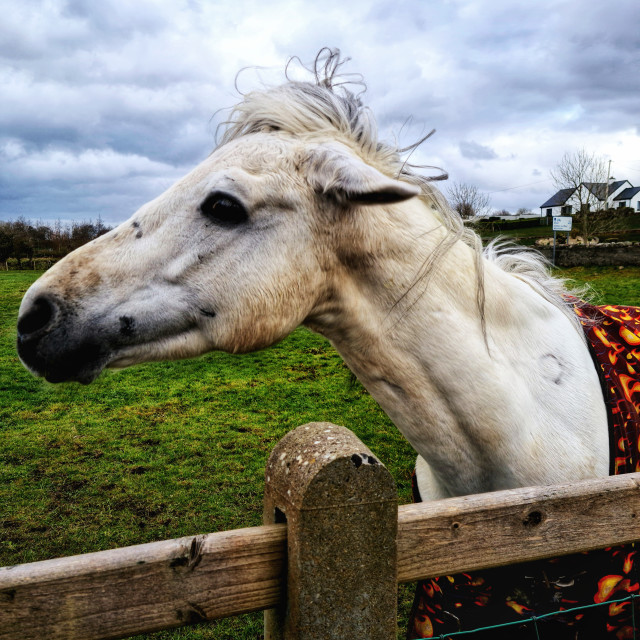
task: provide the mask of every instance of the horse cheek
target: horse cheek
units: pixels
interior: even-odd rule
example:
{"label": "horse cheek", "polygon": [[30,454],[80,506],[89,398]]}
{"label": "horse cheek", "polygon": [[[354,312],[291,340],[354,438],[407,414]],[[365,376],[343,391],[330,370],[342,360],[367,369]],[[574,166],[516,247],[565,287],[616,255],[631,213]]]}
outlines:
{"label": "horse cheek", "polygon": [[264,285],[247,292],[244,300],[238,300],[239,304],[234,313],[235,319],[229,322],[229,335],[223,350],[235,353],[243,353],[260,350],[279,342],[300,326],[312,307],[319,284],[316,278],[304,269],[291,267],[287,273],[274,274],[271,278],[271,286]]}

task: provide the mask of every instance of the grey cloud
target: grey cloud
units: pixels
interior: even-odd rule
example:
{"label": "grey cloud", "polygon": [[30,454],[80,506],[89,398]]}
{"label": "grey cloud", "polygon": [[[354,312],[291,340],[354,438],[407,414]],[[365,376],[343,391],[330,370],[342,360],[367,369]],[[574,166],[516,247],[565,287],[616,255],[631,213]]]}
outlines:
{"label": "grey cloud", "polygon": [[[79,174],[49,178],[44,160],[40,180],[23,165],[0,155],[0,217],[72,209],[75,215],[99,209],[102,216],[122,219],[164,184],[203,158],[214,146],[215,111],[235,103],[234,74],[244,65],[278,64],[279,70],[291,54],[309,62],[322,45],[338,46],[353,60],[344,71],[362,72],[369,89],[363,100],[370,105],[385,135],[398,135],[400,146],[406,146],[434,127],[439,131],[411,159],[442,165],[461,181],[487,181],[486,190],[510,187],[519,180],[517,173],[505,184],[493,184],[494,176],[473,171],[479,160],[492,160],[495,167],[515,151],[514,167],[523,162],[520,174],[529,176],[557,152],[536,156],[516,143],[518,131],[537,140],[538,131],[549,131],[548,146],[557,138],[580,141],[593,132],[638,131],[640,31],[637,27],[637,0],[622,0],[604,7],[592,2],[578,8],[573,0],[540,0],[536,4],[481,0],[388,1],[355,0],[349,5],[337,0],[301,7],[290,0],[276,0],[264,6],[247,0],[129,2],[110,0],[98,3],[87,0],[6,0],[0,29],[0,80],[4,88],[0,109],[0,145],[8,141],[35,159],[60,150],[78,159],[88,152],[113,152],[115,158],[132,156],[149,161],[144,176],[131,164],[130,175],[105,174],[102,182]],[[497,138],[506,136],[514,140],[513,149],[500,148]],[[523,206],[532,206],[545,194],[535,193]],[[273,16],[287,16],[287,30]],[[268,78],[282,79],[281,70]]]}
{"label": "grey cloud", "polygon": [[[3,172],[0,181],[0,218],[9,219],[22,215],[29,218],[47,220],[64,219],[96,219],[99,215],[106,222],[114,224],[124,220],[143,204],[163,191],[186,172],[187,168],[153,167],[142,158],[136,158],[119,162],[117,156],[108,158],[85,170],[81,178],[73,179],[61,169],[55,156],[51,158],[43,158],[36,164],[27,160],[27,166],[18,162],[3,162]],[[88,160],[71,156],[65,159],[72,166],[66,171],[70,174],[74,167]],[[129,164],[124,171],[118,164]]]}
{"label": "grey cloud", "polygon": [[[437,47],[448,66],[449,86],[443,91],[429,92],[418,85],[418,94],[409,97],[416,105],[425,97],[432,103],[431,110],[444,118],[434,126],[451,123],[468,130],[469,125],[477,128],[483,125],[509,127],[524,123],[547,122],[556,114],[581,106],[581,115],[570,124],[575,128],[611,130],[623,125],[637,126],[637,102],[640,85],[635,72],[640,66],[640,32],[637,28],[637,5],[630,1],[616,3],[616,7],[582,7],[577,20],[575,2],[542,2],[535,5],[498,2],[459,2],[457,19],[427,33],[425,50]],[[610,106],[618,117],[608,117],[607,111]]]}
{"label": "grey cloud", "polygon": [[[133,3],[124,3],[113,0],[105,0],[98,2],[91,0],[66,0],[61,9],[61,14],[66,17],[77,18],[87,22],[91,28],[112,33],[119,33],[121,38],[126,38],[133,31],[142,31],[152,34],[165,29],[168,23],[167,7],[144,0],[138,0]],[[176,9],[180,11],[180,3],[176,3]]]}
{"label": "grey cloud", "polygon": [[473,141],[461,141],[459,144],[459,148],[461,153],[465,158],[479,160],[491,160],[497,158],[498,154],[494,150],[487,146],[482,145]]}

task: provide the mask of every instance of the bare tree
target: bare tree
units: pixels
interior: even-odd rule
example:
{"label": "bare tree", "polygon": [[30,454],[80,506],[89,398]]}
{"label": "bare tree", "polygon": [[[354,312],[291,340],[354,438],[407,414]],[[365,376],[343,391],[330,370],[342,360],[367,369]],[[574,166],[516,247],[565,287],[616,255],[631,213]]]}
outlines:
{"label": "bare tree", "polygon": [[0,221],[0,262],[4,261],[8,270],[8,258],[15,258],[18,268],[22,268],[22,259],[26,257],[35,268],[34,258],[58,259],[79,246],[107,232],[111,229],[105,226],[100,217],[95,225],[91,221],[81,223],[73,222],[65,227],[59,219],[52,228],[41,221],[34,223],[21,217],[14,221]]}
{"label": "bare tree", "polygon": [[467,219],[485,216],[489,214],[491,210],[489,196],[480,192],[476,186],[465,183],[452,183],[447,191],[449,200],[451,205],[460,215],[463,219]]}
{"label": "bare tree", "polygon": [[595,212],[606,207],[607,194],[607,170],[604,158],[588,153],[584,148],[571,152],[565,153],[555,169],[550,171],[551,177],[557,189],[573,189],[573,193],[566,202],[574,208],[579,229],[586,245],[594,233],[610,230],[613,226],[612,217]]}

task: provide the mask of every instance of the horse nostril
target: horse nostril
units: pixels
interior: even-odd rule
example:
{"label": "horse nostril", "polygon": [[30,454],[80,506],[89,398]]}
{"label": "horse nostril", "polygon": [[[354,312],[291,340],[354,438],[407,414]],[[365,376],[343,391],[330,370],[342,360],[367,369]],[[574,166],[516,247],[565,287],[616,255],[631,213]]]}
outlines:
{"label": "horse nostril", "polygon": [[44,297],[39,297],[33,303],[28,311],[22,316],[18,322],[18,332],[22,337],[26,337],[34,333],[47,327],[53,319],[56,308],[52,302]]}

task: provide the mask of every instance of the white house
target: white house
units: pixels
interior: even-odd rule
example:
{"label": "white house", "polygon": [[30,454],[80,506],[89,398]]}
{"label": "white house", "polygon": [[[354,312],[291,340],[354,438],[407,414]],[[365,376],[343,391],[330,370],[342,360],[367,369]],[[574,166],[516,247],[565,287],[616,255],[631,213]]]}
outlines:
{"label": "white house", "polygon": [[640,187],[632,187],[630,186],[619,193],[613,200],[613,206],[622,207],[630,207],[634,209],[634,211],[640,212]]}
{"label": "white house", "polygon": [[[580,202],[596,199],[596,205],[594,209],[598,210],[606,208],[631,206],[635,210],[640,211],[640,187],[633,187],[628,180],[621,180],[617,181],[610,179],[607,189],[607,183],[581,183],[578,188],[561,189],[551,198],[541,205],[541,216],[551,216],[572,215],[579,210]],[[577,190],[588,191],[588,194],[579,194]]]}
{"label": "white house", "polygon": [[569,200],[573,195],[576,189],[572,188],[562,189],[544,203],[541,206],[541,216],[556,216],[569,215],[573,213],[573,208],[571,204],[567,204]]}

